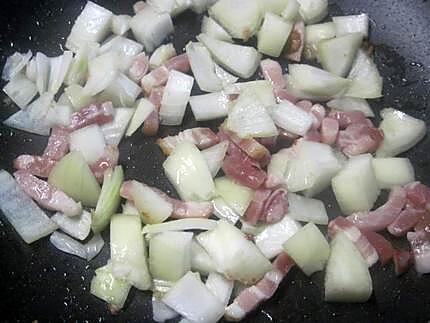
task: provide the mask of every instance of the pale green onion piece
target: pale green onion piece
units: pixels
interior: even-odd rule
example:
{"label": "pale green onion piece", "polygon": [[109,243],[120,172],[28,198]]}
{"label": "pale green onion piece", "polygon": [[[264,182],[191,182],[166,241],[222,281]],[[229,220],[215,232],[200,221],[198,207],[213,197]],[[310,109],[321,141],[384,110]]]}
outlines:
{"label": "pale green onion piece", "polygon": [[202,233],[197,236],[198,241],[213,259],[216,265],[217,271],[221,272],[229,279],[234,280],[238,280],[246,284],[253,284],[263,277],[265,273],[272,268],[271,264],[258,249],[255,244],[245,238],[244,234],[238,229],[228,222],[224,220],[219,220],[215,229]]}
{"label": "pale green onion piece", "polygon": [[330,302],[366,302],[370,297],[372,293],[372,280],[366,263],[360,253],[351,241],[346,237],[344,233],[339,232],[331,242],[331,249],[330,256],[327,262],[325,280],[325,301]]}
{"label": "pale green onion piece", "polygon": [[320,41],[335,38],[336,34],[335,26],[333,22],[327,22],[325,23],[315,24],[306,26],[305,33],[305,54],[307,58],[311,59],[316,58],[317,50],[317,46]]}
{"label": "pale green onion piece", "polygon": [[170,182],[173,184],[181,198],[185,201],[209,201],[215,194],[215,186],[208,166],[202,154],[195,145],[189,142],[184,142],[177,145],[163,164],[164,171]]}
{"label": "pale green onion piece", "polygon": [[141,233],[141,221],[139,215],[132,215],[118,214],[111,217],[110,234],[111,259],[110,263],[112,267],[112,272],[115,277],[120,279],[124,279],[140,290],[148,290],[151,285],[151,279],[148,268],[146,258],[146,249],[145,242]]}
{"label": "pale green onion piece", "polygon": [[303,136],[307,133],[312,126],[313,121],[313,117],[310,113],[303,110],[287,100],[286,100],[272,107],[271,116],[275,124],[279,127],[291,133],[296,134]]}
{"label": "pale green onion piece", "polygon": [[207,275],[212,272],[216,271],[215,265],[212,259],[199,243],[194,239],[191,242],[191,268],[193,271],[197,271],[203,275]]}
{"label": "pale green onion piece", "polygon": [[334,99],[326,103],[327,107],[337,110],[348,112],[349,111],[359,111],[363,112],[366,117],[373,117],[375,116],[373,111],[368,103],[365,99],[357,98],[345,97],[340,98]]}
{"label": "pale green onion piece", "polygon": [[395,186],[402,186],[415,181],[415,174],[413,166],[408,158],[374,158],[372,161],[374,170],[378,185],[382,189],[389,189]]}
{"label": "pale green onion piece", "polygon": [[65,84],[70,85],[74,84],[78,84],[82,85],[85,81],[87,76],[88,68],[88,61],[98,55],[99,50],[100,46],[98,43],[84,43],[79,49],[74,57],[68,72],[65,79]]}
{"label": "pale green onion piece", "polygon": [[288,208],[288,217],[300,221],[307,222],[311,222],[316,224],[327,225],[328,223],[328,217],[326,209],[324,203],[320,200],[304,197],[294,193],[289,193],[288,196],[289,207]]}
{"label": "pale green onion piece", "polygon": [[398,110],[388,108],[381,111],[382,122],[380,124],[379,129],[383,131],[384,135],[384,140],[376,152],[376,156],[381,157],[390,157],[395,156],[410,149],[423,139],[426,133],[426,125],[424,121],[418,119],[408,115]]}
{"label": "pale green onion piece", "polygon": [[89,106],[94,100],[94,97],[90,95],[85,91],[83,87],[78,84],[73,84],[65,88],[65,93],[68,99],[73,107],[75,111],[78,111],[85,107]]}
{"label": "pale green onion piece", "polygon": [[268,177],[267,181],[270,185],[270,187],[275,187],[279,185],[285,186],[286,184],[285,177],[287,169],[287,165],[290,160],[295,157],[294,149],[290,148],[285,148],[280,150],[276,153],[272,155],[269,165],[267,167],[267,173]]}
{"label": "pale green onion piece", "polygon": [[197,230],[210,230],[216,227],[217,221],[215,220],[207,219],[191,218],[186,219],[182,219],[165,222],[163,223],[146,225],[143,227],[142,234],[153,234],[168,231],[174,231]]}
{"label": "pale green onion piece", "polygon": [[241,185],[226,177],[220,177],[215,179],[214,183],[216,188],[216,193],[241,217],[245,212],[253,198],[254,192],[253,190],[245,186]]}
{"label": "pale green onion piece", "polygon": [[206,34],[214,38],[232,43],[233,41],[232,37],[228,34],[226,30],[213,19],[210,17],[204,16],[202,21],[201,32]]}
{"label": "pale green onion piece", "polygon": [[127,200],[122,206],[122,213],[124,214],[139,215],[140,217],[140,213],[139,211],[132,202]]}
{"label": "pale green onion piece", "polygon": [[286,6],[289,2],[288,0],[258,0],[260,7],[260,9],[263,15],[268,12],[271,13],[278,15],[282,13]]}
{"label": "pale green onion piece", "polygon": [[316,225],[312,223],[308,223],[303,227],[283,244],[283,247],[285,251],[303,271],[308,276],[309,276],[316,272],[323,270],[330,254],[330,248],[326,239]]}
{"label": "pale green onion piece", "polygon": [[231,94],[239,94],[245,91],[250,91],[254,93],[258,99],[266,108],[271,106],[276,105],[277,102],[273,92],[273,88],[269,81],[265,80],[255,80],[257,81],[241,82],[235,83],[230,85],[226,87],[224,92]]}
{"label": "pale green onion piece", "polygon": [[224,219],[232,223],[232,224],[236,224],[240,217],[233,209],[225,202],[223,198],[219,197],[216,197],[212,202],[212,203],[214,210],[214,215],[220,219]]}
{"label": "pale green onion piece", "polygon": [[336,36],[341,36],[349,33],[360,32],[364,37],[368,37],[369,23],[369,19],[367,14],[358,14],[360,15],[340,16],[332,17],[333,22],[334,22],[336,30]]}
{"label": "pale green onion piece", "polygon": [[286,19],[291,21],[295,21],[299,15],[300,4],[299,4],[297,0],[287,0],[286,3],[286,5],[281,13],[281,16]]}
{"label": "pale green onion piece", "polygon": [[368,211],[372,208],[378,197],[380,192],[372,164],[372,156],[369,154],[365,154],[351,157],[342,169],[332,180],[332,187],[337,201],[343,214],[349,215],[355,212],[364,211]]}
{"label": "pale green onion piece", "polygon": [[104,177],[103,184],[96,208],[93,213],[91,225],[93,232],[97,233],[102,231],[106,228],[110,221],[111,216],[116,212],[119,206],[121,198],[119,193],[122,183],[124,179],[124,174],[123,170],[121,166],[116,166],[114,170],[109,169],[105,172]]}
{"label": "pale green onion piece", "polygon": [[299,12],[306,24],[312,24],[317,23],[324,19],[328,12],[328,0],[296,0],[300,5]]}
{"label": "pale green onion piece", "polygon": [[122,35],[126,34],[130,27],[131,16],[127,15],[114,15],[112,19],[111,25],[111,29],[114,34],[118,35]]}
{"label": "pale green onion piece", "polygon": [[107,101],[111,101],[115,107],[132,107],[142,90],[138,85],[125,75],[120,72],[116,79],[111,82],[109,86],[100,93],[98,97],[99,101],[103,102]]}
{"label": "pale green onion piece", "polygon": [[156,279],[175,282],[184,276],[191,268],[191,242],[194,234],[190,232],[167,231],[158,234],[151,238],[149,242],[149,266],[152,277]]}
{"label": "pale green onion piece", "polygon": [[275,57],[279,57],[284,47],[291,32],[293,27],[293,23],[282,18],[270,12],[266,12],[263,23],[259,31],[257,36],[258,40],[258,51],[269,56]]}
{"label": "pale green onion piece", "polygon": [[65,51],[63,55],[56,57],[50,59],[50,73],[49,80],[48,91],[54,95],[56,94],[63,83],[68,71],[73,59],[73,55],[71,51]]}
{"label": "pale green onion piece", "polygon": [[86,162],[81,153],[77,152],[71,152],[63,157],[55,166],[49,175],[48,182],[61,190],[76,201],[80,201],[87,206],[95,207],[97,203],[100,193],[100,187],[97,181]]}
{"label": "pale green onion piece", "polygon": [[172,43],[168,43],[170,44],[164,44],[158,47],[152,54],[149,61],[150,67],[152,69],[154,69],[158,67],[163,65],[165,63],[171,58],[177,55],[176,51]]}
{"label": "pale green onion piece", "polygon": [[154,111],[155,107],[148,99],[144,98],[141,99],[137,101],[137,107],[129,124],[126,133],[126,137],[130,136],[137,131],[137,130],[143,123],[150,114]]}

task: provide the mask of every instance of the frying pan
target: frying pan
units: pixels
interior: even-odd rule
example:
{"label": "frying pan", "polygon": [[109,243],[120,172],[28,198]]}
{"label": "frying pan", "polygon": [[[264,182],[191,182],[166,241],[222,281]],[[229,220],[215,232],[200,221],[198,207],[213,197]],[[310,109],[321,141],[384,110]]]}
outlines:
{"label": "frying pan", "polygon": [[[29,245],[23,242],[2,215],[0,217],[0,321],[79,321],[152,322],[152,317],[149,293],[131,291],[124,310],[117,316],[112,316],[107,312],[106,304],[89,294],[89,285],[95,269],[105,264],[109,256],[109,248],[107,244],[100,255],[89,263],[56,250],[46,238]],[[384,97],[370,102],[376,112],[387,106],[399,109],[424,120],[430,125],[430,114],[426,111],[429,104],[430,78],[430,3],[425,0],[340,0],[330,2],[330,15],[368,13],[371,18],[371,39],[375,45],[375,59],[384,78]],[[363,304],[330,304],[323,301],[324,286],[322,273],[318,273],[309,278],[296,268],[290,272],[273,298],[247,317],[246,322],[426,322],[430,319],[430,274],[419,278],[413,269],[399,278],[395,277],[393,264],[382,268],[377,264],[371,270],[374,292],[370,300]],[[85,4],[85,0],[2,0],[0,4],[0,67],[4,64],[6,57],[17,51],[41,51],[51,56],[58,55],[75,19]],[[120,146],[120,162],[125,168],[126,177],[144,181],[174,195],[174,190],[160,170],[164,156],[154,143],[155,138],[148,138],[137,132],[132,138],[125,139]],[[0,167],[12,172],[12,159],[23,153],[41,154],[48,138],[41,137],[18,131],[0,125]],[[172,41],[178,51],[200,31],[201,17],[191,13],[184,13],[175,19],[175,33]],[[427,138],[417,146],[405,154],[414,163],[417,179],[430,185],[430,166],[428,152],[430,142]],[[95,1],[116,13],[131,13],[133,1],[125,0]],[[319,196],[325,201],[331,219],[340,214],[331,191]],[[17,109],[1,94],[0,121],[5,119]],[[160,130],[160,137],[178,132],[181,127],[167,127]],[[188,112],[182,128],[197,126]],[[216,123],[202,123],[203,126],[217,127]],[[401,241],[394,241],[395,245],[406,247]]]}

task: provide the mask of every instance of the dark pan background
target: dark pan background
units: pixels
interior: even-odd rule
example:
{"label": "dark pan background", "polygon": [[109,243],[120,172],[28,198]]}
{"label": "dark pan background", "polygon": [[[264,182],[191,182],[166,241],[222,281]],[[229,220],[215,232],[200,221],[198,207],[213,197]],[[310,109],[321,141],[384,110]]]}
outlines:
{"label": "dark pan background", "polygon": [[[106,304],[89,294],[89,285],[95,269],[105,264],[109,256],[108,242],[99,256],[89,263],[56,250],[46,238],[29,245],[25,244],[13,230],[8,222],[0,214],[0,321],[67,321],[82,321],[151,322],[152,318],[149,293],[140,292],[133,289],[128,298],[124,311],[117,316],[112,316],[107,312]],[[394,107],[429,122],[428,114],[430,82],[430,3],[425,0],[346,0],[342,1],[330,1],[330,15],[365,13],[371,16],[371,40],[376,45],[375,58],[384,78],[384,98],[371,102],[376,112],[385,107]],[[290,272],[273,298],[247,318],[249,322],[428,322],[430,318],[430,275],[418,277],[413,269],[396,279],[392,263],[381,269],[378,263],[370,270],[373,278],[374,294],[366,304],[328,304],[323,301],[323,272],[307,278],[296,268]],[[0,5],[0,67],[4,64],[6,57],[17,51],[41,51],[50,56],[58,55],[74,20],[85,4],[84,0],[1,0]],[[142,180],[175,195],[172,188],[163,174],[160,167],[164,157],[154,143],[154,138],[146,138],[139,133],[121,143],[121,164],[125,166],[126,177]],[[42,153],[47,139],[0,126],[0,167],[11,171],[12,159],[23,153]],[[201,18],[191,13],[185,13],[175,19],[176,30],[173,39],[175,46],[178,51],[199,32]],[[430,185],[430,169],[428,152],[430,142],[428,137],[405,155],[412,159],[418,179]],[[95,1],[118,13],[132,13],[132,1],[126,0],[101,1]],[[4,119],[16,110],[2,92],[0,100],[0,121]],[[332,218],[339,214],[331,191],[322,194]],[[161,129],[160,135],[179,132],[179,126]],[[190,127],[196,125],[189,112],[183,127]],[[393,241],[398,246],[407,246],[400,241]],[[207,124],[214,127],[216,123]]]}

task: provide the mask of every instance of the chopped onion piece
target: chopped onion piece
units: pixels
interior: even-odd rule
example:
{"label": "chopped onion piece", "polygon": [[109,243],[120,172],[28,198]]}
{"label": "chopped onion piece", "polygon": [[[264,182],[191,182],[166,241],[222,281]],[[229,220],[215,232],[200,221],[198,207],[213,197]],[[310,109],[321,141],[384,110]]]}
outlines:
{"label": "chopped onion piece", "polygon": [[281,16],[285,19],[287,20],[294,21],[296,20],[299,14],[300,5],[297,0],[288,0],[285,7],[284,7],[282,13],[281,11]]}
{"label": "chopped onion piece", "polygon": [[209,168],[202,154],[195,145],[189,142],[182,142],[176,146],[176,147],[163,164],[163,167],[166,175],[177,191],[180,197],[185,201],[209,201],[215,195],[215,188]]}
{"label": "chopped onion piece", "polygon": [[73,55],[71,51],[65,51],[63,55],[56,57],[50,59],[50,69],[49,82],[48,91],[55,95],[63,83],[68,71],[73,59]]}
{"label": "chopped onion piece", "polygon": [[27,64],[25,74],[26,77],[33,82],[36,82],[37,72],[36,58],[34,56]]}
{"label": "chopped onion piece", "polygon": [[423,139],[426,133],[426,125],[424,121],[417,119],[402,112],[391,108],[381,110],[382,123],[381,121],[379,128],[384,132],[384,140],[375,154],[379,157],[388,157],[395,156],[410,149]]}
{"label": "chopped onion piece", "polygon": [[234,286],[234,282],[225,278],[225,277],[220,274],[215,272],[211,272],[208,276],[205,284],[208,289],[221,301],[224,306],[228,305]]}
{"label": "chopped onion piece", "polygon": [[62,251],[79,257],[85,259],[89,261],[92,259],[100,252],[104,245],[104,242],[100,235],[96,235],[89,241],[85,245],[77,241],[65,234],[55,231],[50,237],[50,242],[58,249]]}
{"label": "chopped onion piece", "polygon": [[331,108],[338,110],[347,112],[352,111],[359,111],[363,112],[366,117],[374,117],[375,115],[367,101],[365,99],[348,97],[343,97],[341,98],[334,99],[326,103],[326,105]]}
{"label": "chopped onion piece", "polygon": [[98,100],[103,101],[111,101],[115,107],[132,107],[134,104],[137,98],[142,91],[140,87],[134,82],[124,74],[120,73],[115,80],[112,81],[108,87],[99,94]]}
{"label": "chopped onion piece", "polygon": [[210,16],[222,26],[235,38],[241,39],[246,41],[255,34],[260,26],[261,20],[261,14],[258,0],[218,0],[209,10]]}
{"label": "chopped onion piece", "polygon": [[112,269],[110,264],[108,264],[95,270],[95,275],[91,281],[91,285],[90,290],[91,294],[103,300],[109,304],[111,311],[114,314],[123,307],[128,296],[131,286],[127,281],[120,279],[115,278],[112,273]]}
{"label": "chopped onion piece", "polygon": [[199,14],[203,13],[206,9],[216,2],[218,0],[191,0],[191,10]]}
{"label": "chopped onion piece", "polygon": [[342,77],[346,76],[350,70],[356,54],[362,43],[363,37],[362,33],[351,33],[343,36],[339,36],[335,38],[320,41],[317,45],[318,58],[323,68],[329,72]]}
{"label": "chopped onion piece", "polygon": [[266,80],[255,80],[257,81],[241,82],[236,83],[230,85],[225,88],[225,92],[229,94],[239,94],[245,91],[251,91],[257,96],[258,100],[262,103],[264,107],[271,107],[277,103],[274,93],[273,88],[270,82]]}
{"label": "chopped onion piece", "polygon": [[372,160],[374,171],[378,185],[382,189],[389,189],[395,186],[402,186],[415,181],[415,174],[413,166],[408,158],[375,158]]}
{"label": "chopped onion piece", "polygon": [[285,90],[288,95],[286,99],[290,97],[294,98],[296,100],[305,100],[316,101],[320,102],[327,101],[333,99],[333,97],[337,97],[342,95],[340,94],[342,93],[333,95],[317,94],[301,89],[299,85],[294,82],[296,81],[292,79],[290,75],[286,74],[284,77],[286,81],[286,85]]}
{"label": "chopped onion piece", "polygon": [[190,76],[172,69],[169,73],[169,77],[166,86],[164,90],[159,113],[161,120],[161,124],[166,125],[181,125],[185,112],[187,104],[189,100],[194,81],[194,78]]}
{"label": "chopped onion piece", "polygon": [[23,54],[16,52],[12,55],[8,57],[2,71],[2,79],[6,81],[9,81],[16,77],[26,66],[31,59],[33,53],[29,50],[27,53]]}
{"label": "chopped onion piece", "polygon": [[340,77],[318,68],[304,64],[290,64],[288,68],[291,82],[301,90],[315,95],[326,96],[331,96],[338,95],[345,91],[350,84],[351,81]]}
{"label": "chopped onion piece", "polygon": [[265,108],[259,101],[255,94],[250,91],[243,91],[234,105],[230,110],[228,114],[228,118],[226,122],[226,127],[231,131],[235,132],[240,138],[257,137],[270,137],[278,135],[278,131],[271,117]]}
{"label": "chopped onion piece", "polygon": [[271,113],[272,118],[276,125],[281,128],[291,133],[303,136],[307,133],[312,126],[314,118],[311,114],[298,107],[292,103],[286,100],[278,104],[272,108]]}
{"label": "chopped onion piece", "polygon": [[316,224],[327,225],[328,223],[328,217],[326,209],[324,203],[320,200],[304,197],[294,193],[288,193],[288,217],[300,221],[307,222],[311,222]]}
{"label": "chopped onion piece", "polygon": [[308,276],[312,275],[315,272],[323,270],[330,254],[330,248],[326,239],[316,225],[312,223],[308,223],[303,227],[283,244],[283,248],[286,252],[303,271]]}
{"label": "chopped onion piece", "polygon": [[151,238],[149,242],[149,266],[153,279],[157,279],[174,282],[182,278],[191,268],[191,242],[194,234],[190,232],[181,232],[167,231],[158,234]]}
{"label": "chopped onion piece", "polygon": [[344,233],[339,232],[331,242],[331,250],[326,269],[325,282],[325,301],[332,302],[364,302],[368,300],[372,293],[372,280],[366,263],[360,253],[351,241],[346,237]]}
{"label": "chopped onion piece", "polygon": [[90,232],[91,228],[91,215],[88,211],[83,211],[81,215],[72,217],[66,215],[62,213],[57,212],[51,219],[53,221],[57,224],[60,229],[69,235],[76,239],[81,240],[86,239]]}
{"label": "chopped onion piece", "polygon": [[336,36],[341,36],[349,33],[353,33],[357,32],[361,33],[364,37],[368,37],[369,23],[369,19],[367,14],[358,14],[360,15],[340,16],[332,17],[333,22],[335,25],[336,32]]}
{"label": "chopped onion piece", "polygon": [[98,43],[86,43],[80,47],[73,59],[66,77],[64,82],[68,85],[77,84],[84,84],[87,77],[88,65],[88,61],[98,56],[99,52],[99,47],[100,47]]}
{"label": "chopped onion piece", "polygon": [[320,143],[300,140],[296,148],[297,155],[288,162],[285,176],[288,190],[292,192],[305,191],[305,196],[311,197],[317,194],[329,186],[332,179],[342,167],[341,163],[330,146]]}
{"label": "chopped onion piece", "polygon": [[163,302],[159,299],[153,295],[152,300],[152,311],[153,315],[152,319],[157,322],[163,322],[176,318],[178,315],[178,313],[169,307]]}
{"label": "chopped onion piece", "polygon": [[154,104],[147,99],[143,98],[138,101],[137,107],[135,110],[126,132],[126,136],[130,136],[137,131],[137,130],[144,122],[155,109],[155,108]]}
{"label": "chopped onion piece", "polygon": [[84,87],[85,91],[91,95],[95,95],[107,88],[117,77],[118,73],[118,69],[119,55],[115,52],[111,51],[101,55],[91,60],[88,64],[88,79]]}
{"label": "chopped onion piece", "polygon": [[263,23],[259,31],[257,36],[258,40],[258,51],[269,56],[275,57],[279,57],[284,47],[291,32],[293,27],[293,23],[282,18],[270,12],[266,12]]}
{"label": "chopped onion piece", "polygon": [[51,107],[53,96],[48,93],[44,93],[37,99],[30,104],[25,110],[21,110],[17,112],[4,121],[2,122],[6,125],[10,127],[29,132],[45,136],[49,135],[51,125],[48,116]]}
{"label": "chopped onion piece", "polygon": [[25,109],[26,107],[32,100],[36,95],[38,91],[36,85],[32,81],[25,77],[17,76],[9,81],[3,89],[7,96],[22,109]]}
{"label": "chopped onion piece", "polygon": [[168,231],[174,231],[197,230],[210,230],[216,227],[217,221],[215,220],[196,218],[188,218],[186,219],[182,219],[165,222],[164,223],[145,225],[143,228],[142,233],[147,234],[153,234]]}
{"label": "chopped onion piece", "polygon": [[130,39],[126,38],[122,36],[115,36],[104,43],[100,48],[99,53],[104,54],[110,52],[115,52],[118,56],[118,60],[116,63],[121,71],[124,73],[128,70],[133,63],[135,57],[143,51],[143,46],[139,43]]}
{"label": "chopped onion piece", "polygon": [[130,27],[131,16],[127,15],[115,15],[112,17],[111,28],[111,29],[114,34],[122,36],[122,35],[126,34]]}
{"label": "chopped onion piece", "polygon": [[103,155],[106,144],[103,133],[100,127],[94,124],[77,130],[71,133],[69,141],[70,143],[70,151],[77,151],[81,152],[84,158],[88,164],[93,164]]}
{"label": "chopped onion piece", "polygon": [[220,219],[224,219],[232,223],[232,224],[236,224],[240,217],[238,213],[235,211],[226,203],[222,197],[216,197],[212,202],[212,203],[214,210],[214,215]]}
{"label": "chopped onion piece", "polygon": [[134,203],[128,200],[122,206],[122,212],[123,214],[140,215],[140,214],[139,210],[135,207]]}
{"label": "chopped onion piece", "polygon": [[271,264],[251,241],[247,240],[241,231],[225,220],[219,220],[215,229],[202,233],[197,236],[198,241],[213,259],[216,265],[217,271],[221,272],[229,279],[238,280],[246,284],[253,284],[263,277],[264,274],[272,268]]}
{"label": "chopped onion piece", "polygon": [[48,84],[49,80],[50,68],[50,60],[47,56],[42,53],[38,52],[36,55],[36,72],[37,70],[36,79],[36,84],[40,95],[41,95],[47,91]]}
{"label": "chopped onion piece", "polygon": [[111,20],[113,16],[112,12],[90,1],[88,1],[85,7],[77,18],[67,39],[65,47],[70,50],[76,52],[83,46],[89,43],[95,42],[99,42],[106,37],[110,29],[111,24]]}
{"label": "chopped onion piece", "polygon": [[215,177],[220,169],[221,169],[222,163],[226,154],[229,145],[229,141],[223,141],[219,143],[202,151],[203,156],[205,159],[207,163],[212,176],[213,177]]}
{"label": "chopped onion piece", "polygon": [[311,59],[316,58],[317,54],[317,46],[320,41],[335,38],[336,34],[335,26],[333,22],[327,22],[325,23],[315,24],[306,26],[305,33],[305,54],[306,58]]}
{"label": "chopped onion piece", "polygon": [[214,263],[212,259],[199,243],[194,239],[191,242],[191,268],[193,271],[197,271],[202,274],[204,275],[208,275],[210,273],[215,271],[215,267]]}
{"label": "chopped onion piece", "polygon": [[51,126],[69,127],[71,123],[71,118],[73,111],[72,107],[71,107],[67,105],[62,105],[56,104],[58,105],[55,105],[52,112],[54,112],[49,116],[51,117],[50,122],[53,125]]}
{"label": "chopped onion piece", "polygon": [[150,58],[149,62],[151,69],[154,69],[165,64],[170,58],[177,56],[176,50],[175,49],[172,43],[168,43],[170,44],[164,44],[158,47],[152,54]]}
{"label": "chopped onion piece", "polygon": [[85,89],[81,86],[77,84],[73,84],[65,88],[65,92],[64,92],[68,99],[68,100],[73,107],[76,112],[80,111],[83,108],[89,106],[93,101],[94,103],[94,97],[88,94]]}
{"label": "chopped onion piece", "polygon": [[300,5],[299,12],[306,24],[312,24],[317,23],[324,19],[328,12],[328,0],[296,0]]}
{"label": "chopped onion piece", "polygon": [[21,188],[12,176],[4,170],[0,170],[0,208],[6,218],[24,241],[29,244],[41,238],[50,234],[57,229],[57,225],[51,220]]}
{"label": "chopped onion piece", "polygon": [[255,235],[254,239],[255,243],[260,250],[266,258],[270,259],[275,257],[283,251],[283,244],[295,234],[301,227],[300,223],[285,215],[279,222],[267,225],[259,233]]}
{"label": "chopped onion piece", "polygon": [[233,41],[232,37],[228,34],[226,30],[213,19],[210,17],[204,16],[202,21],[201,32],[210,36],[214,38],[232,43]]}
{"label": "chopped onion piece", "polygon": [[268,187],[285,186],[286,184],[285,177],[289,160],[295,157],[295,154],[292,147],[287,149],[282,149],[277,152],[271,156],[270,162],[267,168],[268,179],[266,181],[266,186]]}
{"label": "chopped onion piece", "polygon": [[229,109],[232,104],[232,102],[229,97],[229,95],[222,91],[201,95],[191,96],[189,102],[194,116],[197,121],[205,121],[222,118],[227,116]]}
{"label": "chopped onion piece", "polygon": [[167,293],[162,299],[164,303],[174,310],[179,313],[192,322],[196,322],[215,323],[224,315],[224,307],[220,300],[213,294],[210,291],[192,272],[188,272],[185,276],[180,279]]}
{"label": "chopped onion piece", "polygon": [[179,14],[188,9],[191,5],[191,1],[189,0],[147,0],[147,4],[152,6],[155,10],[159,12],[163,12],[167,13],[173,17]]}
{"label": "chopped onion piece", "polygon": [[253,199],[254,191],[246,186],[241,185],[226,177],[220,177],[215,179],[214,183],[216,188],[217,195],[219,195],[225,202],[229,206],[236,212],[241,216],[243,216],[246,210]]}
{"label": "chopped onion piece", "polygon": [[248,78],[252,76],[258,68],[260,61],[260,55],[257,50],[252,47],[233,44],[213,38],[205,34],[201,34],[196,38],[205,45],[211,53],[216,61],[223,67],[234,74],[243,78]]}
{"label": "chopped onion piece", "polygon": [[165,12],[161,13],[156,11],[152,6],[146,5],[144,9],[138,12],[130,21],[130,26],[134,36],[139,42],[143,44],[145,48],[148,52],[152,52],[157,47],[158,47],[167,36],[174,31],[173,23],[169,14]]}
{"label": "chopped onion piece", "polygon": [[258,0],[260,7],[260,9],[263,14],[268,13],[266,12],[277,14],[275,15],[280,15],[283,11],[286,6],[290,1],[288,0]]}
{"label": "chopped onion piece", "polygon": [[[93,232],[97,233],[102,231],[109,223],[112,216],[117,210],[121,200],[120,195],[120,189],[124,179],[124,174],[123,170],[121,166],[116,166],[113,170],[109,169],[104,173],[103,184],[98,201],[97,202],[96,208],[93,213],[91,227]],[[125,214],[129,214],[128,213],[124,211]]]}
{"label": "chopped onion piece", "polygon": [[197,83],[202,91],[211,92],[221,91],[224,85],[223,81],[217,74],[215,70],[215,64],[207,48],[203,45],[201,43],[189,42],[186,47],[186,51],[188,58],[190,62],[191,69],[195,78]]}
{"label": "chopped onion piece", "polygon": [[134,109],[130,108],[115,108],[115,115],[113,121],[105,124],[101,126],[101,130],[104,136],[106,144],[111,145],[118,146],[120,142],[123,137],[129,123],[134,113]]}
{"label": "chopped onion piece", "polygon": [[380,192],[372,164],[372,156],[369,154],[365,154],[351,157],[342,169],[332,180],[332,187],[337,201],[343,214],[349,215],[355,212],[364,211],[369,211],[373,206]]}
{"label": "chopped onion piece", "polygon": [[120,279],[124,279],[140,290],[146,290],[150,288],[151,284],[151,280],[146,261],[146,250],[145,241],[141,233],[141,221],[139,215],[128,215],[118,214],[111,217],[110,230],[110,236],[111,258],[112,272],[115,277]]}
{"label": "chopped onion piece", "polygon": [[366,54],[364,50],[360,49],[358,51],[348,77],[352,81],[349,88],[345,94],[345,96],[363,98],[377,98],[382,96],[382,92],[383,80],[379,73],[377,68],[375,64],[371,58]]}

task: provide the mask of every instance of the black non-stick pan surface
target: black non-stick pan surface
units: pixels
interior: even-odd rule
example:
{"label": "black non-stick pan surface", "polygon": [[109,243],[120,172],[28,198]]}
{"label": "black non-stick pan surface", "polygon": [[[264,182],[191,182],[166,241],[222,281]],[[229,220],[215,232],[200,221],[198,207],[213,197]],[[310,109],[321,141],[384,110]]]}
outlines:
{"label": "black non-stick pan surface", "polygon": [[[0,213],[0,321],[79,322],[89,321],[152,322],[150,295],[133,289],[129,296],[124,309],[118,316],[112,316],[107,312],[106,304],[90,294],[89,285],[95,269],[105,264],[109,256],[109,246],[107,242],[100,255],[90,262],[65,254],[55,249],[46,238],[29,245],[25,244]],[[384,97],[371,103],[375,111],[388,107],[394,107],[426,121],[430,126],[430,117],[428,113],[430,84],[430,2],[423,0],[342,0],[330,2],[330,15],[368,13],[371,18],[371,39],[375,45],[375,59],[384,78]],[[246,322],[428,322],[430,318],[430,274],[419,277],[413,269],[401,277],[395,277],[393,264],[382,268],[378,264],[371,268],[374,292],[369,301],[363,304],[330,304],[323,301],[323,272],[308,278],[296,268],[290,272],[273,298],[247,317]],[[75,19],[85,4],[85,0],[0,0],[0,64],[2,68],[7,56],[16,51],[41,51],[50,56],[58,55]],[[120,162],[125,168],[126,178],[141,180],[175,195],[173,188],[162,173],[161,166],[164,157],[154,142],[156,138],[145,138],[140,132],[120,144]],[[41,153],[48,139],[0,126],[0,167],[12,172],[12,160],[22,153]],[[174,19],[176,30],[172,39],[178,52],[200,31],[201,17],[191,13],[185,13]],[[430,173],[429,154],[430,142],[427,138],[406,154],[414,163],[417,179],[430,185]],[[116,13],[132,13],[132,0],[95,1]],[[320,196],[326,203],[331,219],[340,214],[331,191]],[[17,109],[1,94],[0,117],[1,122]],[[176,133],[182,128],[171,127],[161,129],[159,136]],[[188,113],[183,128],[195,126],[192,116]],[[205,125],[216,127],[215,122]],[[402,246],[401,242],[395,241],[396,246]]]}

